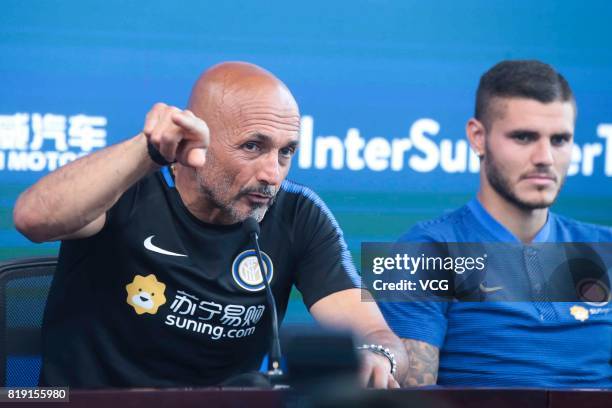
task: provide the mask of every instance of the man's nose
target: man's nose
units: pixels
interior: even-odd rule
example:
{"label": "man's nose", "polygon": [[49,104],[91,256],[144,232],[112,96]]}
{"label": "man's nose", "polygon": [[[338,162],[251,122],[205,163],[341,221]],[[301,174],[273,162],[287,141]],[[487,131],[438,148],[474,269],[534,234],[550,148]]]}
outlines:
{"label": "man's nose", "polygon": [[553,152],[553,148],[549,140],[543,137],[541,141],[540,139],[534,146],[534,150],[532,153],[532,161],[534,165],[539,166],[549,166],[554,163]]}
{"label": "man's nose", "polygon": [[280,164],[278,159],[278,155],[272,151],[262,156],[257,176],[258,181],[270,185],[276,185],[280,184],[281,180],[281,171]]}

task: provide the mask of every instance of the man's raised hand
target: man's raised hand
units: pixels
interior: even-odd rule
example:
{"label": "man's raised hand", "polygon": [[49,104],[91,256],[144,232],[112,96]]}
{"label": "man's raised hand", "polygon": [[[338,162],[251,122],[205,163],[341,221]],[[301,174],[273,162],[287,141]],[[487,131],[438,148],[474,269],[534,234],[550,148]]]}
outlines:
{"label": "man's raised hand", "polygon": [[204,164],[210,139],[209,129],[205,122],[188,110],[180,110],[179,108],[161,103],[156,103],[146,116],[143,132],[148,140],[160,153],[167,161],[172,162],[177,161],[181,164],[191,167],[199,167]]}

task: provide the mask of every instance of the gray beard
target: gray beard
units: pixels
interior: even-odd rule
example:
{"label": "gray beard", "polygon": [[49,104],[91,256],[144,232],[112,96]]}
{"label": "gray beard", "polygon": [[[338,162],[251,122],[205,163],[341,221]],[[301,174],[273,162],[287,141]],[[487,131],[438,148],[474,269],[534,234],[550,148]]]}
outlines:
{"label": "gray beard", "polygon": [[[196,179],[198,183],[200,193],[211,203],[213,207],[220,209],[227,222],[232,224],[242,222],[250,217],[255,218],[257,222],[261,222],[267,212],[268,208],[272,206],[276,198],[276,193],[275,189],[268,185],[255,189],[242,189],[236,198],[228,202],[222,200],[220,196],[226,193],[224,186],[231,185],[231,180],[225,179],[220,182],[214,183],[210,184],[206,178],[195,171]],[[237,211],[234,205],[240,198],[252,192],[256,192],[267,195],[273,195],[268,204],[254,204],[249,212],[243,213]],[[215,186],[214,188],[207,187],[210,185]],[[223,186],[220,188],[216,186]]]}

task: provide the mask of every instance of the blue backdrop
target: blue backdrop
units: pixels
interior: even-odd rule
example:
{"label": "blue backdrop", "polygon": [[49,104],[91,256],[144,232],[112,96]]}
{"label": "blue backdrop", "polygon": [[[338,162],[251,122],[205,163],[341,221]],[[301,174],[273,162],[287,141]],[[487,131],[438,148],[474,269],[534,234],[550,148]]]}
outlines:
{"label": "blue backdrop", "polygon": [[[480,75],[498,60],[512,58],[537,58],[552,64],[567,77],[575,92],[579,108],[576,136],[577,146],[569,180],[555,209],[585,221],[612,224],[610,179],[612,172],[612,3],[605,1],[576,2],[550,1],[319,1],[300,2],[196,1],[4,1],[0,15],[0,258],[56,252],[57,244],[33,245],[14,231],[11,213],[17,194],[50,170],[76,157],[139,133],[145,112],[158,100],[184,107],[194,81],[206,67],[224,60],[245,60],[261,65],[283,79],[299,101],[302,115],[302,149],[295,161],[289,178],[312,187],[326,200],[340,222],[357,262],[360,241],[392,240],[418,220],[432,217],[466,202],[477,188],[477,176],[464,137],[464,124],[473,112],[474,94]],[[288,319],[300,319],[298,308]]]}

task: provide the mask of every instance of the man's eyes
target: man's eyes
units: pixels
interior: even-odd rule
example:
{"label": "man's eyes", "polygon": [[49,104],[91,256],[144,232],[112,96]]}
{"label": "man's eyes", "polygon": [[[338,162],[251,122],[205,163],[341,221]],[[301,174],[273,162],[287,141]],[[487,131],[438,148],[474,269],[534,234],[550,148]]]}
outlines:
{"label": "man's eyes", "polygon": [[[528,133],[516,133],[511,135],[511,138],[521,144],[525,144],[538,140],[538,134]],[[556,146],[561,146],[570,141],[571,136],[567,135],[553,135],[550,139],[551,145]]]}
{"label": "man's eyes", "polygon": [[280,149],[280,154],[285,157],[292,157],[295,152],[296,148],[294,147],[288,147]]}
{"label": "man's eyes", "polygon": [[513,139],[519,142],[526,143],[535,140],[535,135],[534,135],[530,133],[516,133],[512,135],[512,139]]}
{"label": "man's eyes", "polygon": [[[247,142],[242,144],[241,148],[248,152],[258,152],[262,150],[262,146],[256,142]],[[293,156],[296,150],[296,147],[291,146],[289,147],[281,148],[279,151],[280,156],[287,158],[289,158]]]}
{"label": "man's eyes", "polygon": [[570,141],[570,137],[566,135],[556,135],[551,138],[551,144],[555,146],[560,146]]}
{"label": "man's eyes", "polygon": [[253,142],[247,142],[242,145],[242,147],[243,149],[250,152],[254,152],[259,150],[260,148],[260,147],[257,143]]}

